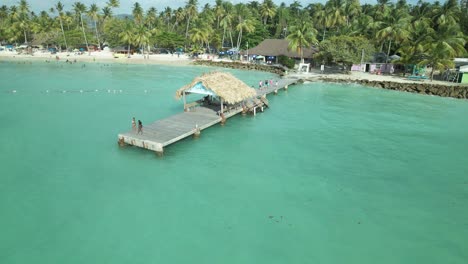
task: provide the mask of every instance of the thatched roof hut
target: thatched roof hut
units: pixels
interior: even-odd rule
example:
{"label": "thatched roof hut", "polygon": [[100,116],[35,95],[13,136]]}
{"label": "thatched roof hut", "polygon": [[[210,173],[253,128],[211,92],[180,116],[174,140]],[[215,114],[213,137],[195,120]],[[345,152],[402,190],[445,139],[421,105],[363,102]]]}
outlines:
{"label": "thatched roof hut", "polygon": [[[290,50],[288,46],[289,42],[285,39],[266,39],[255,47],[243,52],[243,54],[259,55],[270,56],[277,56],[284,55],[291,58],[299,58],[300,54],[294,50]],[[313,55],[318,52],[318,49],[314,47],[308,47],[303,49],[303,58],[313,58]]]}
{"label": "thatched roof hut", "polygon": [[246,99],[256,96],[256,91],[240,80],[235,77],[231,74],[226,72],[209,72],[211,73],[206,73],[201,76],[197,77],[189,84],[177,90],[176,94],[176,98],[181,98],[184,94],[194,93],[218,96],[220,98],[225,102],[231,104],[235,104],[241,102]]}

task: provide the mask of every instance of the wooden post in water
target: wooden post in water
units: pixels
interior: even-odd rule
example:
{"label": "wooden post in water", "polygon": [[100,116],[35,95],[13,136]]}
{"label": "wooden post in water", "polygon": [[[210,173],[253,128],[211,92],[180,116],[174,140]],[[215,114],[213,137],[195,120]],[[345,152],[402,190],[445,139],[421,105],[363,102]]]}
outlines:
{"label": "wooden post in water", "polygon": [[122,136],[120,139],[119,137],[118,143],[120,147],[126,146],[125,145],[124,139]]}
{"label": "wooden post in water", "polygon": [[185,113],[187,111],[186,104],[186,95],[184,90],[183,92],[183,97],[184,109]]}
{"label": "wooden post in water", "polygon": [[220,114],[221,120],[221,125],[224,125],[226,123],[226,119],[223,113]]}
{"label": "wooden post in water", "polygon": [[224,111],[223,106],[223,100],[224,99],[220,98],[221,108],[221,114],[223,114],[223,109]]}
{"label": "wooden post in water", "polygon": [[158,157],[162,157],[164,153],[163,149],[160,150],[162,151],[155,151],[155,152]]}
{"label": "wooden post in water", "polygon": [[201,131],[199,127],[198,128],[198,124],[196,124],[195,128],[194,137],[199,137],[201,133]]}
{"label": "wooden post in water", "polygon": [[274,91],[275,96],[276,95],[278,94],[278,90],[276,88]]}
{"label": "wooden post in water", "polygon": [[285,85],[284,89],[287,90],[288,90],[288,85]]}

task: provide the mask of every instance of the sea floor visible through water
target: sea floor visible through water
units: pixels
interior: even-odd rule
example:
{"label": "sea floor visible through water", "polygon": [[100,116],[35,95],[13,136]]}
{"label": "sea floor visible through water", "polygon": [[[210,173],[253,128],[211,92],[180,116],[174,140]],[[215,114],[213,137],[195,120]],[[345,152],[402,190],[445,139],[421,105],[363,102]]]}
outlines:
{"label": "sea floor visible through water", "polygon": [[[468,164],[467,159],[468,139],[468,101],[427,96],[348,85],[312,83],[291,86],[289,90],[269,97],[270,108],[256,116],[237,116],[229,119],[225,126],[215,126],[203,131],[200,139],[189,138],[166,148],[162,158],[144,149],[117,146],[117,133],[129,130],[133,115],[146,124],[182,111],[182,103],[174,98],[175,90],[188,83],[195,77],[214,68],[130,65],[42,63],[22,64],[0,62],[0,263],[360,263],[467,263],[468,259]],[[256,86],[258,81],[277,77],[268,73],[227,70],[250,85]]]}

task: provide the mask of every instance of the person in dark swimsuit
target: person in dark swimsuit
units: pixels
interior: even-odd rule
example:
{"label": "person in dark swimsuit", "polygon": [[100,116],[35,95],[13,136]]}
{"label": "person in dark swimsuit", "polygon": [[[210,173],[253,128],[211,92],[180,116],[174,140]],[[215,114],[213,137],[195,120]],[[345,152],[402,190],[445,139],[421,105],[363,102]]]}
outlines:
{"label": "person in dark swimsuit", "polygon": [[141,120],[138,120],[138,134],[143,134],[143,126]]}

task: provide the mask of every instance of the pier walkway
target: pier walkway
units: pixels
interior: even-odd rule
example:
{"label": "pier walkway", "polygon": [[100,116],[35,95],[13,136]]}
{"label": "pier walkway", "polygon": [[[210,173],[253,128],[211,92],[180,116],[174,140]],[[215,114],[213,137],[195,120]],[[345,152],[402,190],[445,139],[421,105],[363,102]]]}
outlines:
{"label": "pier walkway", "polygon": [[[180,140],[199,132],[222,121],[222,119],[215,110],[202,106],[191,108],[191,111],[180,113],[161,120],[158,120],[152,123],[144,125],[143,134],[137,134],[137,131],[129,131],[118,135],[119,145],[131,145],[151,150],[162,154],[165,147]],[[271,93],[276,92],[280,89],[287,89],[289,85],[297,83],[298,79],[279,79],[277,87],[274,82],[270,87],[265,87],[261,89],[257,89],[257,97],[265,96]],[[226,119],[243,111],[241,104],[228,109],[224,113],[224,118]]]}

